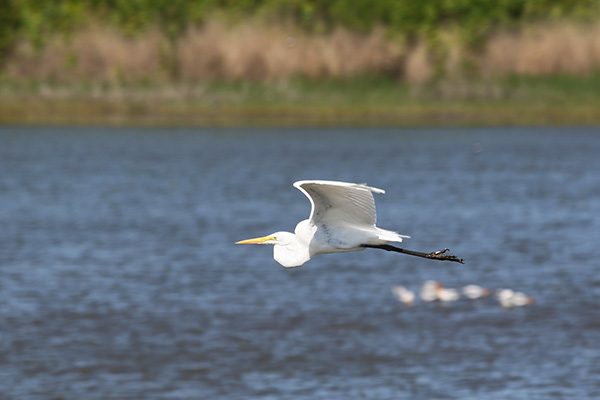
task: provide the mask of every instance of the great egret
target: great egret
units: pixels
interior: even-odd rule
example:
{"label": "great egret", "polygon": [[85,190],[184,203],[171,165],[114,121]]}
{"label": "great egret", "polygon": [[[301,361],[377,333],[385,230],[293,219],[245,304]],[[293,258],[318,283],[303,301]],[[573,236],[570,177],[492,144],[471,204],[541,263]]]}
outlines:
{"label": "great egret", "polygon": [[238,244],[274,244],[274,259],[286,268],[299,267],[318,254],[358,251],[368,248],[377,248],[431,259],[455,261],[463,264],[463,260],[452,255],[443,254],[449,249],[430,253],[423,253],[399,248],[386,244],[390,242],[401,242],[406,236],[376,227],[376,213],[374,199],[372,193],[384,193],[384,190],[379,189],[362,184],[319,180],[302,180],[293,184],[308,197],[312,206],[310,218],[297,224],[295,233],[285,232],[276,232],[267,236],[235,242]]}

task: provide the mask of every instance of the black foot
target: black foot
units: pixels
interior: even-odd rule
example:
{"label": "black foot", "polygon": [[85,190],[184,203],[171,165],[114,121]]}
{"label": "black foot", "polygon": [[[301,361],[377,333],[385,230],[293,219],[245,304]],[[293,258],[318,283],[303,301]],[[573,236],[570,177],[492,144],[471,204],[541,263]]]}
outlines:
{"label": "black foot", "polygon": [[438,260],[449,261],[460,262],[458,263],[464,264],[464,260],[453,255],[449,254],[444,254],[450,250],[446,247],[445,249],[433,252],[426,255],[426,258],[434,259]]}

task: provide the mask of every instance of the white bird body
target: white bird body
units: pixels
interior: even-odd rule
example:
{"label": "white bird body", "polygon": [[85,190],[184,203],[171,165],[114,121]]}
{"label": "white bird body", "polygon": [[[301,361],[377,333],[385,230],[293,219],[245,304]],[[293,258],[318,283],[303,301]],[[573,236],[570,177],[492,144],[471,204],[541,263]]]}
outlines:
{"label": "white bird body", "polygon": [[403,304],[410,306],[414,305],[415,297],[415,293],[402,286],[397,285],[393,285],[391,290],[393,295],[397,300]]}
{"label": "white bird body", "polygon": [[511,289],[501,289],[497,291],[496,296],[502,307],[505,308],[522,307],[530,305],[534,303],[534,298],[525,294],[521,292],[516,292]]}
{"label": "white bird body", "polygon": [[452,302],[456,301],[460,299],[460,293],[457,289],[451,288],[445,288],[441,286],[439,286],[437,290],[437,297],[439,301],[444,302]]}
{"label": "white bird body", "polygon": [[458,290],[451,288],[446,288],[439,282],[433,280],[429,280],[423,283],[421,288],[420,295],[423,301],[429,302],[436,301],[447,302],[451,302],[456,301],[460,299],[460,293]]}
{"label": "white bird body", "polygon": [[482,287],[478,285],[471,284],[464,286],[462,289],[462,294],[469,299],[473,300],[478,299],[485,297],[487,297],[490,293],[490,289],[483,287]]}
{"label": "white bird body", "polygon": [[440,284],[438,282],[431,280],[427,280],[422,286],[420,292],[421,299],[426,302],[430,302],[438,300],[437,289]]}
{"label": "white bird body", "polygon": [[364,250],[365,245],[377,246],[392,242],[399,242],[408,237],[392,231],[381,229],[376,226],[376,212],[374,199],[372,193],[384,194],[384,190],[361,184],[334,181],[314,180],[304,180],[293,183],[295,187],[305,194],[310,200],[312,207],[309,219],[299,222],[295,229],[295,233],[285,232],[276,232],[268,236],[240,241],[236,244],[274,244],[274,259],[286,268],[299,267],[318,254],[343,252]]}

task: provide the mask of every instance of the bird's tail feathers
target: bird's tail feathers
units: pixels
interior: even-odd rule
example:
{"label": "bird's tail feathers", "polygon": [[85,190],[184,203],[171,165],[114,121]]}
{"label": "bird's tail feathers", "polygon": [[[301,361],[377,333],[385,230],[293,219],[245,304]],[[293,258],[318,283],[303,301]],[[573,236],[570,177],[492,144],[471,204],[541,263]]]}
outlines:
{"label": "bird's tail feathers", "polygon": [[395,232],[378,228],[377,229],[377,239],[388,242],[401,242],[406,238],[410,238],[410,236],[405,235],[401,235]]}

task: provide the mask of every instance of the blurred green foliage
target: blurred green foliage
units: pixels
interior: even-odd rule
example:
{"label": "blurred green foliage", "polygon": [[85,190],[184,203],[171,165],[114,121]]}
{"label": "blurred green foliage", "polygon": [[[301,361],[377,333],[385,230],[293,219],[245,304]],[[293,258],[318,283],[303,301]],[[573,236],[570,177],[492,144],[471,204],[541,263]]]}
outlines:
{"label": "blurred green foliage", "polygon": [[14,0],[7,0],[6,4],[0,7],[0,60],[2,60],[10,50],[16,40],[21,27],[21,20],[19,10],[16,5]]}
{"label": "blurred green foliage", "polygon": [[386,28],[390,33],[410,40],[416,37],[423,37],[435,44],[441,28],[457,27],[464,43],[475,48],[482,44],[487,34],[497,27],[516,25],[524,22],[565,18],[592,20],[600,18],[600,1],[595,0],[403,0],[162,0],[3,0],[0,9],[0,59],[6,55],[19,37],[41,46],[49,33],[70,35],[77,27],[93,21],[111,24],[128,34],[135,35],[151,27],[159,27],[173,43],[186,26],[199,24],[214,15],[230,19],[234,22],[247,18],[256,17],[265,18],[269,21],[291,22],[309,31],[321,31],[340,27],[367,32],[378,26]]}

